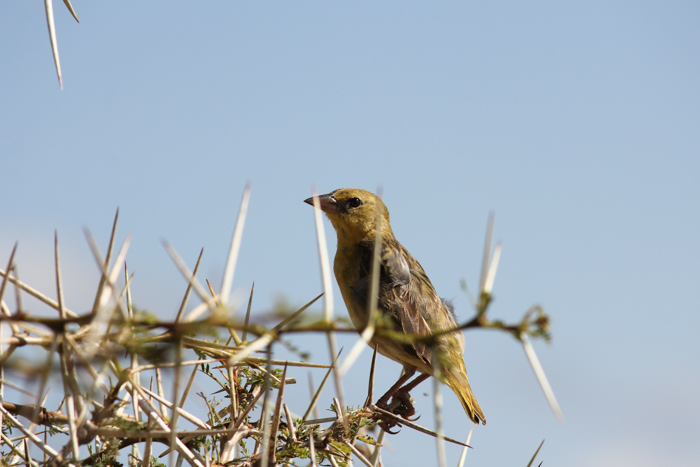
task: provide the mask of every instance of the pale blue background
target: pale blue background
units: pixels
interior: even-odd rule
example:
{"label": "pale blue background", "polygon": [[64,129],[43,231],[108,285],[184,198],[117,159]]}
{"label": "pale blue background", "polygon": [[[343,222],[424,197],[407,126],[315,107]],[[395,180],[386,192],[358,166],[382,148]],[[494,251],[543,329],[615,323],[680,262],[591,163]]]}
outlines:
{"label": "pale blue background", "polygon": [[[550,411],[517,342],[493,331],[467,332],[466,361],[473,387],[490,423],[475,430],[467,466],[525,465],[543,438],[543,466],[697,465],[700,410],[699,340],[700,132],[700,5],[695,2],[197,2],[82,2],[73,2],[82,23],[76,25],[60,1],[55,6],[65,90],[58,91],[41,2],[0,2],[0,263],[4,266],[17,239],[20,277],[53,295],[52,230],[60,231],[69,305],[80,312],[90,305],[97,272],[80,228],[88,226],[104,248],[115,208],[121,208],[120,239],[133,232],[128,268],[134,271],[134,303],[172,318],[186,285],[159,244],[166,237],[191,265],[201,247],[206,248],[201,275],[217,285],[245,181],[252,180],[252,199],[235,283],[244,295],[255,280],[255,310],[262,315],[282,295],[296,307],[321,292],[311,207],[302,203],[315,185],[323,193],[339,187],[382,188],[398,239],[420,260],[441,295],[453,299],[462,321],[472,316],[459,278],[476,288],[486,219],[492,209],[496,214],[496,236],[504,245],[491,315],[514,322],[529,306],[539,302],[552,317],[553,345],[535,344],[567,420],[559,424]],[[434,442],[405,428],[384,453],[385,466],[430,465],[436,459]],[[463,439],[470,426],[455,397],[445,388],[447,434]],[[348,378],[347,404],[363,403],[369,351]],[[432,428],[430,383],[413,393],[424,424]],[[389,386],[399,371],[398,366],[382,358],[378,391]],[[322,340],[300,340],[320,361],[327,359]],[[306,371],[297,371],[299,402],[306,404]],[[448,465],[457,464],[459,449],[448,448]],[[336,313],[346,314],[336,288]],[[356,339],[349,336],[341,342],[347,350]]]}

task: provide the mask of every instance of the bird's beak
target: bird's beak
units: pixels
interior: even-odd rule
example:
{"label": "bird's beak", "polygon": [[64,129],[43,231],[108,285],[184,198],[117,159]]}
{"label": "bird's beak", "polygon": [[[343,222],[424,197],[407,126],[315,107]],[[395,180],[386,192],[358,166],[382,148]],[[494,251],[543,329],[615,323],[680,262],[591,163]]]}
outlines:
{"label": "bird's beak", "polygon": [[[330,194],[323,195],[319,195],[318,198],[321,210],[326,213],[330,214],[338,212],[337,202],[334,197]],[[314,206],[314,197],[311,197],[303,201],[312,206]]]}

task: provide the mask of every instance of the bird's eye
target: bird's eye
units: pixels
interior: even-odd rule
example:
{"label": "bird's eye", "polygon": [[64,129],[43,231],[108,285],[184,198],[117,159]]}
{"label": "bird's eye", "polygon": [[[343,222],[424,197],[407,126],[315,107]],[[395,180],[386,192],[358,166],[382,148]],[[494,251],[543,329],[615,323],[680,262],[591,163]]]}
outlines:
{"label": "bird's eye", "polygon": [[362,203],[362,201],[358,198],[355,197],[348,200],[348,206],[352,208],[355,208],[361,205]]}

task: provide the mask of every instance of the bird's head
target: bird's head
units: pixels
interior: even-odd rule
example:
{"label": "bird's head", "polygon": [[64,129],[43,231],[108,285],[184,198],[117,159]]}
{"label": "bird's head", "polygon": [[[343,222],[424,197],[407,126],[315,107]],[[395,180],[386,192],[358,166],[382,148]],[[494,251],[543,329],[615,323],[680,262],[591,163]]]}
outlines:
{"label": "bird's head", "polygon": [[[388,210],[380,198],[367,190],[348,188],[336,190],[318,197],[321,209],[329,218],[338,235],[339,241],[349,241],[354,243],[362,241],[373,241],[378,223],[378,216],[382,216],[380,221],[382,236],[392,235]],[[313,197],[304,201],[313,206]]]}

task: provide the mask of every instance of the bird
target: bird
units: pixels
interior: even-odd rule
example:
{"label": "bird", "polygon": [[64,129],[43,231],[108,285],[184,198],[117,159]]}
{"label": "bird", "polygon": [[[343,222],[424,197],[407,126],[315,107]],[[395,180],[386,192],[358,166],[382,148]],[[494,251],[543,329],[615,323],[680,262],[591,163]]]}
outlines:
{"label": "bird", "polygon": [[[370,299],[375,245],[378,225],[381,239],[379,258],[379,284],[376,306],[381,319],[389,323],[395,334],[428,336],[435,335],[435,339],[398,339],[387,333],[374,333],[370,343],[379,353],[403,365],[403,375],[377,402],[377,406],[399,414],[406,419],[415,413],[409,393],[417,385],[431,376],[436,376],[435,367],[439,369],[439,378],[453,390],[472,422],[486,424],[486,419],[470,387],[463,358],[464,336],[457,324],[451,305],[439,297],[422,266],[396,239],[390,225],[389,211],[379,196],[365,190],[353,188],[342,188],[317,197],[319,206],[329,219],[337,234],[337,248],[334,260],[334,273],[351,320],[360,334],[368,325],[370,318]],[[303,201],[314,206],[314,196]],[[419,374],[413,381],[406,383],[418,370]]]}

